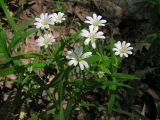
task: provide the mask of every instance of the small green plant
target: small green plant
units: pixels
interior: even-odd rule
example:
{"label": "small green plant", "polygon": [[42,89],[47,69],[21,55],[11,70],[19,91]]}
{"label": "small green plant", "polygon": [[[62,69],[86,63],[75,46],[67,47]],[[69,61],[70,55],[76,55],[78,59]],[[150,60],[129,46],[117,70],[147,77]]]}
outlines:
{"label": "small green plant", "polygon": [[[108,45],[105,40],[105,36],[101,28],[105,26],[106,20],[101,19],[102,16],[94,14],[93,13],[93,17],[87,16],[85,23],[89,24],[89,27],[85,29],[75,29],[78,31],[68,36],[61,36],[60,42],[56,42],[56,39],[49,29],[54,29],[54,27],[64,22],[66,18],[62,12],[54,13],[53,14],[43,13],[39,17],[35,18],[34,25],[37,27],[26,30],[33,20],[27,22],[18,29],[14,19],[10,15],[7,7],[3,0],[1,0],[0,4],[6,16],[8,22],[14,34],[12,38],[8,39],[5,31],[1,22],[0,27],[0,39],[1,43],[0,50],[0,55],[4,57],[4,60],[0,62],[0,65],[7,66],[0,69],[0,76],[5,76],[14,73],[17,77],[14,82],[17,86],[17,92],[14,98],[11,110],[13,111],[24,106],[23,105],[27,99],[34,99],[35,96],[45,91],[50,100],[50,106],[45,110],[41,113],[33,113],[28,120],[36,120],[41,119],[46,120],[50,119],[59,120],[67,120],[72,119],[71,116],[77,109],[83,109],[83,106],[97,106],[94,103],[90,104],[84,100],[85,95],[90,91],[101,89],[106,92],[104,96],[107,96],[108,100],[109,101],[102,105],[107,108],[107,116],[109,117],[113,111],[117,112],[133,117],[140,117],[141,119],[145,119],[143,117],[136,114],[131,114],[127,112],[120,109],[116,103],[117,96],[116,92],[119,88],[123,88],[132,89],[132,87],[124,83],[129,80],[134,80],[138,79],[136,76],[125,73],[118,72],[118,70],[121,66],[122,59],[132,54],[133,47],[130,46],[131,44],[124,41],[115,43],[113,36],[109,35],[110,37]],[[41,34],[35,41],[40,48],[39,53],[23,54],[19,48],[19,44],[24,40],[30,35],[35,33],[39,31]],[[47,77],[43,77],[38,74],[37,70],[41,69],[45,70],[48,68],[54,69],[58,72],[52,74],[53,76],[48,83],[47,81]],[[23,63],[22,60],[28,58],[33,58],[31,63],[26,64]],[[61,11],[62,9],[60,2],[61,1],[57,1],[58,11]],[[55,89],[56,95],[51,92],[50,88]],[[13,56],[12,54],[13,50],[17,54]],[[66,102],[66,106],[64,106],[64,101]],[[65,53],[64,49],[68,49]],[[102,106],[101,104],[96,107]]]}
{"label": "small green plant", "polygon": [[57,0],[56,2],[55,0],[56,10],[57,11],[62,12],[63,11],[62,0]]}

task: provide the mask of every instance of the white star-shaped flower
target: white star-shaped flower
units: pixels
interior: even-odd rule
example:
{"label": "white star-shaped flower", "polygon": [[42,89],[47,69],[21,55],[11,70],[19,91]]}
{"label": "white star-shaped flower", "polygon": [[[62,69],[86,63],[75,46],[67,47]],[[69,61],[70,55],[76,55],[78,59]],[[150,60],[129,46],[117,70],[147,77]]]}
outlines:
{"label": "white star-shaped flower", "polygon": [[35,21],[34,25],[36,25],[36,28],[39,29],[39,28],[42,29],[48,29],[49,27],[49,25],[54,25],[54,22],[51,21],[50,15],[47,14],[49,13],[41,13],[39,18],[35,18],[36,23]]}
{"label": "white star-shaped flower", "polygon": [[84,22],[89,24],[93,26],[94,27],[105,26],[105,23],[108,21],[104,20],[101,20],[102,16],[98,15],[97,17],[97,13],[96,15],[94,12],[93,17],[87,16],[86,19],[88,20],[84,21]]}
{"label": "white star-shaped flower", "polygon": [[124,57],[122,56],[128,57],[129,54],[132,54],[132,51],[130,51],[134,48],[129,46],[132,45],[130,43],[126,43],[126,41],[123,41],[122,43],[119,41],[113,45],[115,45],[115,48],[113,48],[113,51],[115,51],[115,55],[120,55],[120,57]]}
{"label": "white star-shaped flower", "polygon": [[81,35],[81,36],[86,37],[86,39],[84,43],[86,45],[90,44],[89,43],[90,41],[92,46],[95,50],[96,46],[96,40],[99,39],[105,39],[105,36],[102,35],[105,34],[101,31],[100,30],[99,32],[97,27],[89,26],[89,31],[85,29],[82,30]]}
{"label": "white star-shaped flower", "polygon": [[54,37],[52,34],[44,34],[44,36],[40,36],[36,41],[37,45],[41,47],[45,46],[43,47],[47,48],[50,44],[51,45],[55,42],[55,38]]}
{"label": "white star-shaped flower", "polygon": [[57,23],[61,23],[65,20],[64,13],[60,12],[59,11],[57,15],[57,13],[52,13],[54,14],[50,15],[51,19],[52,22]]}
{"label": "white star-shaped flower", "polygon": [[75,47],[74,51],[68,51],[67,54],[66,58],[70,60],[68,63],[69,66],[73,66],[71,65],[76,66],[79,64],[80,69],[83,70],[85,69],[83,68],[88,68],[89,66],[87,62],[86,63],[85,58],[87,58],[91,56],[92,56],[92,52],[87,52],[83,54],[82,51],[83,51],[83,47]]}

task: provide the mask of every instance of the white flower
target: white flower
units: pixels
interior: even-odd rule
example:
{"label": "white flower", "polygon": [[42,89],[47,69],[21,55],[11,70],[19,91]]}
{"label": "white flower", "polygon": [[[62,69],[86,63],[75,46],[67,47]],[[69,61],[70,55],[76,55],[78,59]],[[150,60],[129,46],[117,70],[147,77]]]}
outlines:
{"label": "white flower", "polygon": [[57,23],[61,23],[65,20],[64,15],[64,13],[60,12],[59,11],[57,15],[57,13],[52,13],[54,14],[50,15],[51,19],[52,22]]}
{"label": "white flower", "polygon": [[123,41],[122,44],[119,40],[116,44],[115,42],[115,48],[113,48],[113,51],[115,51],[115,55],[120,55],[120,57],[124,57],[122,56],[128,57],[128,54],[132,54],[132,51],[130,51],[134,48],[129,46],[132,45],[130,43],[126,43],[126,41]]}
{"label": "white flower", "polygon": [[49,27],[49,25],[53,25],[54,24],[51,20],[49,15],[47,14],[49,13],[41,13],[40,18],[35,18],[36,23],[35,21],[34,25],[36,25],[36,28],[39,29],[39,28],[42,29],[48,29]]}
{"label": "white flower", "polygon": [[87,52],[83,54],[82,51],[83,51],[83,47],[75,47],[75,50],[73,51],[68,51],[67,54],[66,58],[71,60],[68,62],[68,64],[69,66],[74,65],[72,66],[77,66],[79,64],[80,69],[83,70],[85,69],[83,68],[87,68],[90,66],[88,64],[84,59],[89,57],[92,56],[92,52]]}
{"label": "white flower", "polygon": [[101,78],[105,76],[105,72],[101,71],[100,71],[97,73],[99,78]]}
{"label": "white flower", "polygon": [[51,34],[44,34],[44,36],[40,36],[36,41],[38,46],[43,47],[43,45],[46,49],[48,46],[49,45],[50,45],[55,42],[55,39],[53,35]]}
{"label": "white flower", "polygon": [[85,21],[84,22],[89,24],[95,27],[104,26],[106,25],[104,24],[108,21],[104,20],[101,20],[102,16],[98,15],[98,17],[94,12],[93,17],[93,18],[89,16],[86,17],[87,20]]}
{"label": "white flower", "polygon": [[101,31],[100,30],[99,32],[97,27],[89,26],[89,31],[88,31],[84,29],[82,30],[81,35],[81,36],[86,37],[86,39],[84,43],[86,45],[90,44],[89,43],[90,41],[92,46],[95,50],[96,46],[96,40],[99,39],[105,39],[105,36],[102,35],[105,34]]}

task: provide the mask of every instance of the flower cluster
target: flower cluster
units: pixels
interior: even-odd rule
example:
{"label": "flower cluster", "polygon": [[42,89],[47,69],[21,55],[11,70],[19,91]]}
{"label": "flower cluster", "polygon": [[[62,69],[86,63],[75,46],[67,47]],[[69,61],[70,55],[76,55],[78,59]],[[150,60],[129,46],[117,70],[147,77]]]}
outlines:
{"label": "flower cluster", "polygon": [[81,36],[86,38],[84,44],[86,45],[90,44],[88,43],[91,42],[92,48],[95,49],[96,47],[96,40],[99,39],[105,39],[105,36],[102,34],[105,34],[101,31],[99,31],[99,27],[101,26],[105,26],[105,23],[108,21],[104,20],[101,20],[102,16],[99,15],[98,17],[96,14],[93,14],[93,17],[87,16],[86,19],[88,19],[83,22],[90,24],[89,25],[89,30],[83,29],[81,33]]}
{"label": "flower cluster", "polygon": [[[92,15],[94,16],[87,16],[85,21],[83,22],[89,24],[88,29],[83,29],[80,34],[85,40],[84,41],[84,45],[88,45],[90,42],[93,49],[96,49],[96,41],[99,39],[105,39],[104,33],[100,30],[100,27],[102,27],[106,25],[107,21],[102,19],[102,16],[94,14]],[[75,66],[79,65],[79,68],[82,70],[89,67],[89,66],[85,59],[91,56],[92,56],[92,52],[83,52],[83,47],[79,46],[74,46],[74,50],[71,50],[67,52],[66,59],[68,59],[69,60],[68,65],[71,66]],[[49,26],[53,26],[53,25],[62,23],[65,20],[64,13],[59,12],[57,13],[50,14],[46,13],[42,13],[39,18],[35,18],[36,23],[35,21],[34,25],[35,25],[37,29],[45,30],[45,31],[51,27]],[[119,40],[116,44],[115,42],[115,48],[113,48],[113,50],[115,53],[115,55],[120,55],[120,57],[128,57],[129,54],[132,54],[132,51],[133,47],[130,47],[130,43],[127,43],[124,41],[121,43]],[[46,32],[48,33],[45,33],[36,40],[38,46],[46,48],[50,45],[51,45],[56,41],[54,36],[50,33]]]}
{"label": "flower cluster", "polygon": [[56,13],[51,14],[45,13],[41,13],[40,17],[39,18],[35,18],[36,23],[35,21],[34,25],[36,25],[36,28],[39,29],[43,29],[41,30],[45,29],[49,29],[51,24],[52,25],[53,25],[57,23],[61,23],[65,20],[64,15],[64,13],[58,12],[58,14]]}
{"label": "flower cluster", "polygon": [[[37,29],[46,30],[50,28],[50,26],[52,26],[56,24],[61,23],[65,20],[64,15],[64,13],[59,12],[57,13],[50,14],[46,13],[41,13],[40,17],[39,18],[35,18],[36,23],[35,21],[34,25],[35,25]],[[36,41],[38,46],[41,47],[47,48],[48,46],[53,44],[55,42],[55,38],[51,33],[47,33],[47,35],[45,32],[45,34],[39,37]]]}

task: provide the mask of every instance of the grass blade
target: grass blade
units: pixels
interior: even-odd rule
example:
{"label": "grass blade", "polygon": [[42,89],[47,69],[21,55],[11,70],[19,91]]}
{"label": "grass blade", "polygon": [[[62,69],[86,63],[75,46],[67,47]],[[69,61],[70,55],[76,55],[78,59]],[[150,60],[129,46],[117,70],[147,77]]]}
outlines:
{"label": "grass blade", "polygon": [[25,29],[27,29],[29,25],[33,22],[33,19],[32,19],[28,21],[23,24],[17,31],[14,35],[12,39],[11,40],[11,45],[10,46],[16,42],[22,35],[24,33]]}
{"label": "grass blade", "polygon": [[14,32],[15,34],[16,30],[16,24],[11,15],[10,14],[10,13],[6,4],[4,1],[5,0],[0,0],[0,5],[3,10],[9,24],[11,28]]}
{"label": "grass blade", "polygon": [[139,78],[133,75],[131,75],[124,73],[115,73],[111,75],[113,76],[112,77],[123,79],[133,80],[138,79],[139,79]]}
{"label": "grass blade", "polygon": [[37,29],[33,28],[23,34],[17,39],[13,41],[12,42],[9,46],[10,49],[14,49],[22,40],[24,40],[29,36],[34,33],[38,31]]}
{"label": "grass blade", "polygon": [[73,100],[71,99],[70,99],[67,104],[67,107],[65,111],[65,120],[69,120],[69,117],[71,113],[72,109],[73,105],[72,107]]}
{"label": "grass blade", "polygon": [[0,76],[5,76],[11,74],[12,74],[17,70],[13,67],[8,67],[10,68],[0,69]]}
{"label": "grass blade", "polygon": [[4,56],[8,58],[9,57],[8,48],[7,50],[7,45],[6,40],[7,42],[7,36],[4,30],[3,30],[1,31],[0,32],[0,55]]}

